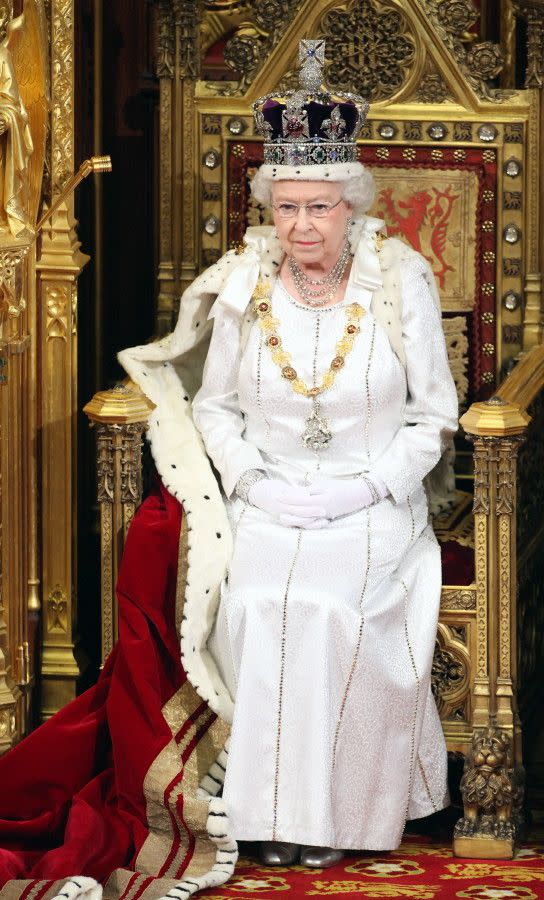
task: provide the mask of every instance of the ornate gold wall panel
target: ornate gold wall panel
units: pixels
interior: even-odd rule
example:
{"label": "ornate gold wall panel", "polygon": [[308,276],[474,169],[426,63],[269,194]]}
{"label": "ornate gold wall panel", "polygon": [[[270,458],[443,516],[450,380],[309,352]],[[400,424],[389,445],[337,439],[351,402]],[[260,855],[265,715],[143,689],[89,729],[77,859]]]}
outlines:
{"label": "ornate gold wall panel", "polygon": [[38,422],[36,402],[38,380],[37,375],[35,252],[29,241],[38,210],[44,161],[48,112],[47,47],[44,10],[42,0],[25,0],[23,17],[9,21],[8,6],[0,6],[2,79],[7,79],[1,86],[0,115],[3,125],[0,141],[0,173],[2,204],[0,212],[0,626],[0,753],[27,731],[29,722],[31,690],[35,677],[34,667],[39,606],[38,499]]}
{"label": "ornate gold wall panel", "polygon": [[[44,232],[37,264],[39,313],[38,332],[42,386],[40,405],[42,424],[42,456],[41,479],[42,509],[42,594],[44,607],[42,637],[42,718],[46,718],[75,696],[76,682],[79,672],[74,656],[76,610],[76,546],[77,523],[76,513],[77,391],[77,279],[87,259],[81,252],[75,231],[73,199],[69,199],[56,213]],[[51,62],[51,109],[50,170],[53,197],[74,173],[74,0],[50,0]]]}
{"label": "ornate gold wall panel", "polygon": [[[7,26],[8,50],[25,111],[16,97],[1,102],[12,104],[1,111],[9,126],[0,139],[18,147],[16,174],[9,187],[13,198],[0,213],[0,263],[2,267],[0,293],[0,339],[6,360],[7,382],[0,386],[2,508],[2,578],[4,614],[0,618],[0,644],[4,655],[0,668],[0,695],[13,684],[12,694],[20,693],[14,711],[15,733],[0,738],[0,750],[26,729],[40,612],[42,620],[42,716],[48,716],[75,695],[75,681],[79,672],[73,653],[75,618],[75,510],[77,386],[76,338],[77,278],[86,259],[79,251],[71,201],[58,209],[38,244],[37,259],[32,234],[38,216],[40,199],[50,201],[74,171],[74,10],[72,0],[24,0],[24,17]],[[42,196],[44,170],[47,188]],[[3,172],[5,196],[8,176]]]}

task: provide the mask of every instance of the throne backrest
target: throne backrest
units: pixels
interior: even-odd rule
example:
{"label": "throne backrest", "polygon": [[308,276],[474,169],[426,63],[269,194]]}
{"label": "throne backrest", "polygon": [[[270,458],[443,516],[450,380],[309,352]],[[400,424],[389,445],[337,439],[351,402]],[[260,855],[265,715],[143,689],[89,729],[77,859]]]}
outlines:
{"label": "throne backrest", "polygon": [[[411,139],[393,146],[365,143],[359,147],[359,160],[373,172],[377,186],[376,201],[370,213],[385,220],[388,234],[403,239],[427,258],[432,266],[441,296],[444,329],[452,372],[456,383],[461,410],[472,402],[489,396],[495,381],[496,346],[495,335],[495,228],[488,225],[496,221],[497,152],[495,148],[457,147],[451,144],[422,146],[415,143],[414,136],[422,133],[410,122]],[[270,224],[270,212],[251,197],[250,182],[262,160],[262,142],[251,139],[229,142],[227,149],[227,238],[229,246],[239,244],[248,225]],[[389,122],[387,131],[381,123],[383,133],[397,132],[397,127]],[[372,125],[369,121],[366,133],[371,133]]]}
{"label": "throne backrest", "polygon": [[[262,143],[253,130],[251,103],[281,83],[292,86],[299,39],[319,36],[327,39],[328,84],[367,95],[372,104],[360,145],[360,158],[375,173],[379,193],[373,212],[386,218],[390,234],[401,235],[430,260],[440,285],[446,336],[462,408],[493,393],[501,369],[525,350],[533,348],[509,378],[513,409],[496,396],[490,404],[474,404],[464,424],[475,439],[474,522],[468,516],[473,497],[466,494],[456,520],[434,530],[446,542],[454,525],[458,545],[470,550],[466,578],[445,580],[432,676],[433,688],[450,750],[467,752],[474,729],[497,719],[513,729],[509,693],[515,668],[513,635],[516,611],[516,497],[515,460],[517,436],[511,438],[517,404],[525,407],[542,390],[544,364],[538,342],[541,336],[538,261],[539,151],[537,91],[501,91],[485,80],[500,73],[499,50],[470,32],[477,15],[470,2],[455,5],[443,0],[334,0],[241,4],[236,0],[216,0],[208,4],[188,4],[183,17],[174,2],[157,4],[159,55],[161,149],[158,332],[170,331],[177,317],[176,300],[195,275],[241,239],[247,225],[266,221],[267,213],[250,199],[249,179],[262,160]],[[138,497],[111,502],[109,472],[116,473],[115,497],[121,497],[128,452],[105,408],[100,416],[99,455],[104,489],[99,499],[109,542],[103,557],[104,654],[111,646],[115,607],[112,586],[115,554],[111,537],[125,531]],[[524,562],[542,569],[542,529],[538,535],[541,490],[522,513],[519,533],[526,548]],[[531,606],[522,603],[523,632],[537,634],[542,608],[537,596]],[[534,451],[534,443],[541,445],[541,415],[535,423],[529,461],[521,466],[535,482],[540,457]],[[146,415],[128,416],[123,422],[133,422],[134,459]],[[473,457],[468,447],[459,452],[469,484]],[[533,645],[526,669],[534,676],[538,656]],[[203,46],[186,38],[190,30],[202,36]],[[279,23],[273,10],[281,6],[285,14]]]}
{"label": "throne backrest", "polygon": [[192,158],[199,175],[200,196],[185,194],[184,227],[195,226],[192,249],[181,262],[181,271],[206,267],[242,238],[246,225],[266,222],[267,212],[250,198],[249,180],[262,160],[262,142],[254,130],[250,103],[279,85],[288,89],[296,83],[298,41],[303,37],[326,38],[326,82],[333,88],[358,91],[371,101],[370,112],[361,136],[359,157],[374,173],[379,191],[372,214],[385,218],[390,235],[402,237],[430,260],[440,288],[446,338],[461,410],[491,395],[507,362],[537,342],[536,330],[521,304],[528,275],[537,271],[537,211],[536,92],[498,90],[487,79],[501,70],[497,47],[487,42],[473,44],[469,34],[478,15],[467,6],[465,18],[448,14],[448,4],[411,0],[399,5],[388,0],[341,3],[295,3],[283,22],[268,29],[255,11],[255,29],[226,14],[204,19],[201,76],[194,89],[194,147],[186,143],[183,171],[187,172]]}
{"label": "throne backrest", "polygon": [[[429,259],[439,283],[445,334],[462,413],[474,402],[490,398],[514,359],[540,341],[540,316],[538,247],[539,185],[539,92],[508,90],[489,80],[501,74],[501,54],[495,45],[478,39],[476,6],[429,0],[351,0],[345,2],[303,0],[285,6],[284,21],[266,24],[260,5],[238,21],[224,8],[204,16],[201,78],[195,82],[193,133],[185,126],[180,180],[184,187],[182,231],[193,240],[182,248],[180,270],[188,275],[216,261],[228,247],[240,241],[247,225],[265,223],[268,213],[250,198],[249,178],[262,162],[262,143],[253,126],[250,104],[279,86],[290,88],[296,83],[298,41],[304,38],[326,38],[326,82],[333,88],[354,91],[370,99],[370,112],[359,142],[359,157],[376,177],[378,192],[372,213],[385,218],[390,235],[402,237]],[[433,685],[450,750],[467,748],[475,715],[474,683],[487,656],[485,553],[481,520],[475,532],[472,514],[473,448],[459,431],[455,464],[460,503],[433,526],[443,546],[444,582]],[[503,86],[513,79],[511,69],[503,74]],[[453,575],[445,574],[451,556]],[[474,578],[474,560],[480,575]]]}

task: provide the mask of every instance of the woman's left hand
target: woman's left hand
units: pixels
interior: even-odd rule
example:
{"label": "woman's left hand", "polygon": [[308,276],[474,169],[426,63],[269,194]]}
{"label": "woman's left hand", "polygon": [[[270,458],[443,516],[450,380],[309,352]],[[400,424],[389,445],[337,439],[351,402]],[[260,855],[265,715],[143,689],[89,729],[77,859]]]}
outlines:
{"label": "woman's left hand", "polygon": [[[315,476],[309,484],[310,493],[319,499],[319,503],[325,510],[325,516],[329,521],[361,510],[386,497],[389,492],[384,482],[374,477],[366,479],[362,478],[329,478],[322,476]],[[371,481],[374,491],[370,487],[369,481]]]}

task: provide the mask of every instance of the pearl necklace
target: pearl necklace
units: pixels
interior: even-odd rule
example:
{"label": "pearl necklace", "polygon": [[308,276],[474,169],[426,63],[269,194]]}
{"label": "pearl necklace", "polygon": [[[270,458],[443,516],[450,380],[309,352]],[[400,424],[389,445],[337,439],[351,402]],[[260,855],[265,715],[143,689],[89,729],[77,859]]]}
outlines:
{"label": "pearl necklace", "polygon": [[332,301],[343,278],[351,256],[349,243],[347,240],[340,256],[330,271],[322,279],[311,279],[300,267],[292,256],[288,257],[288,265],[293,280],[300,295],[309,306],[320,307]]}

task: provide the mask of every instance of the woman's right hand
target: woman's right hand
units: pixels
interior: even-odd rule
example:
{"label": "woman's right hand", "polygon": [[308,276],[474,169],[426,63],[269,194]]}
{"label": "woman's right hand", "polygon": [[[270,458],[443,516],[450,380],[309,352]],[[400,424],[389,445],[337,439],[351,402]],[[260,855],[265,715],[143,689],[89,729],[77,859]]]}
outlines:
{"label": "woman's right hand", "polygon": [[279,479],[263,478],[254,483],[249,490],[248,499],[251,504],[278,518],[281,524],[294,527],[309,528],[319,528],[326,524],[325,509],[316,497],[311,495],[308,487],[293,486]]}

